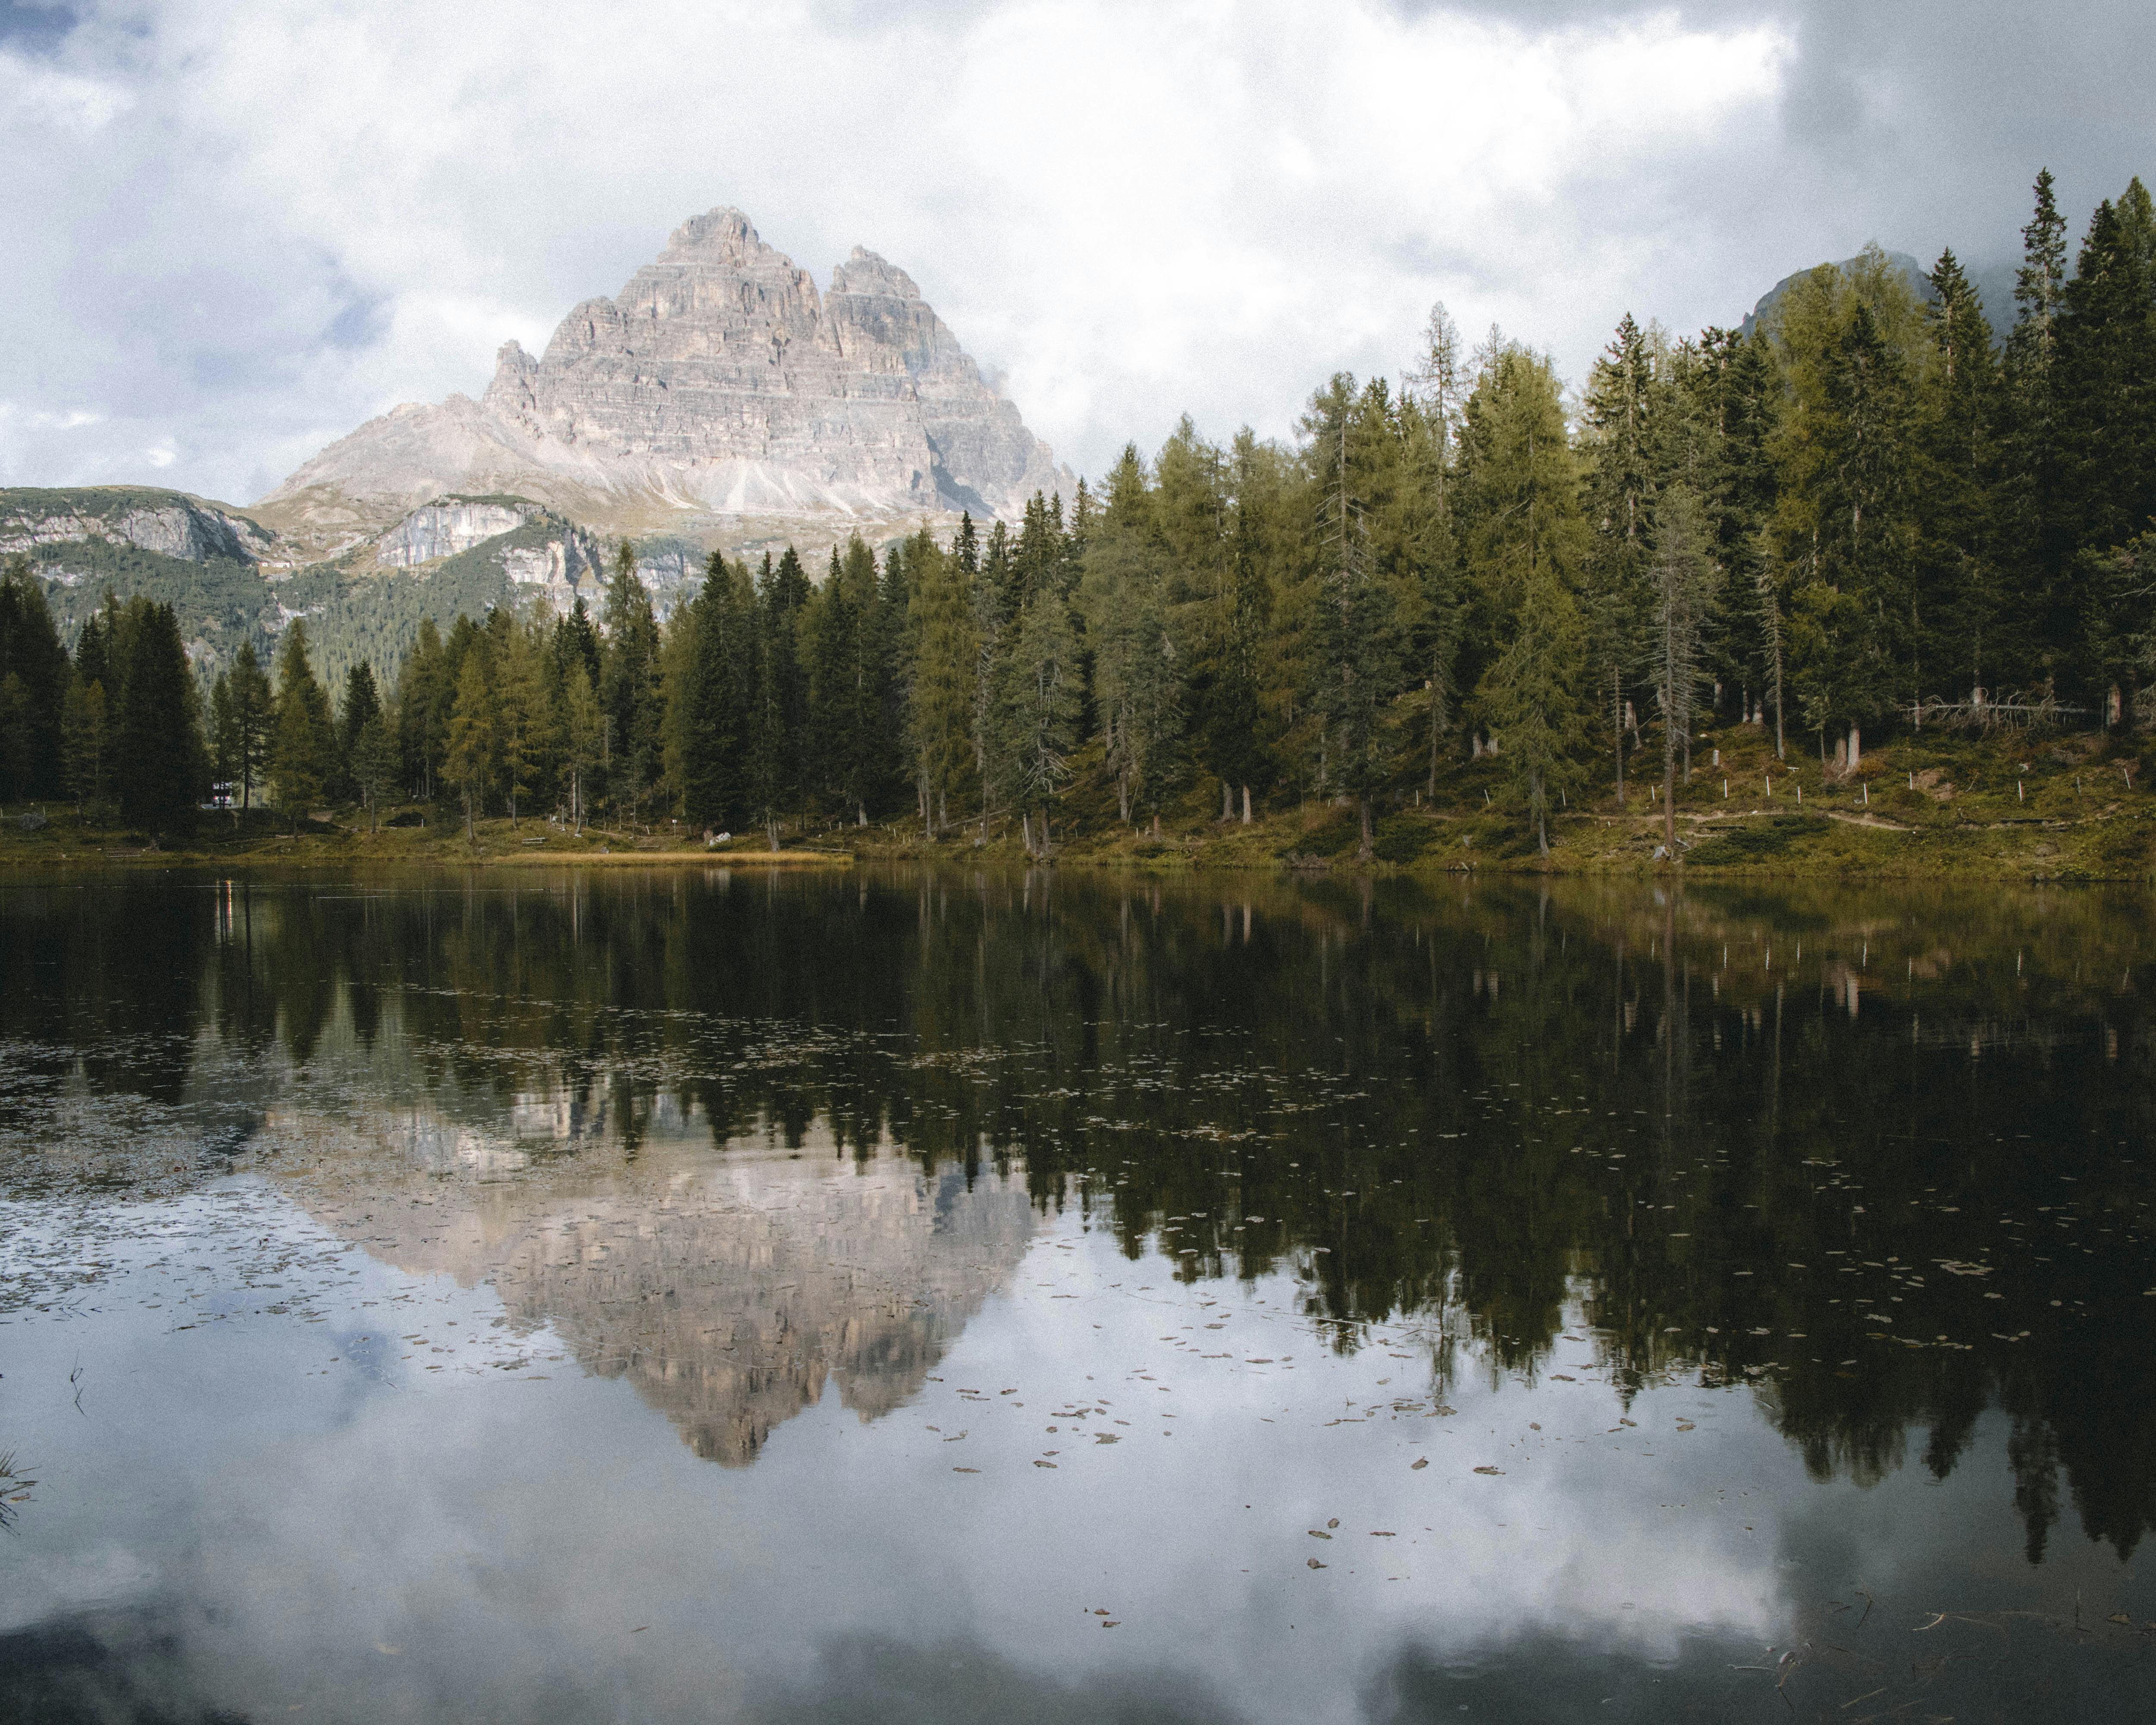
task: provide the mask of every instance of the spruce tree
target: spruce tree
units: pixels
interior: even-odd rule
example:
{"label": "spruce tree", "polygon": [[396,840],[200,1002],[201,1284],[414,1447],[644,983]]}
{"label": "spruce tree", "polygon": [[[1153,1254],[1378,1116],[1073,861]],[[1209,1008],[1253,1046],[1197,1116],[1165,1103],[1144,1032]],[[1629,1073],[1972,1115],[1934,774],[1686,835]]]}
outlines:
{"label": "spruce tree", "polygon": [[649,593],[638,573],[634,548],[625,542],[619,549],[606,598],[599,696],[608,723],[607,786],[610,803],[634,817],[640,814],[662,781],[664,768],[663,691],[660,679],[660,635]]}
{"label": "spruce tree", "polygon": [[124,619],[125,659],[118,726],[117,788],[122,822],[160,840],[187,836],[193,829],[198,799],[205,783],[207,766],[194,685],[173,607],[138,598],[130,604]]}
{"label": "spruce tree", "polygon": [[932,839],[947,825],[950,798],[961,792],[971,763],[970,717],[977,649],[973,624],[969,582],[961,555],[944,553],[924,531],[911,542],[906,560],[910,584],[908,632],[911,646],[908,705],[916,792],[924,830]]}
{"label": "spruce tree", "polygon": [[458,795],[464,812],[468,841],[475,839],[475,823],[488,795],[498,782],[501,770],[501,738],[494,693],[481,652],[471,651],[465,655],[449,719],[443,772],[444,782]]}
{"label": "spruce tree", "polygon": [[14,763],[11,773],[13,793],[18,798],[64,794],[60,758],[60,720],[69,673],[69,661],[53,622],[43,583],[24,557],[12,556],[0,580],[0,682],[14,679],[4,715],[0,713],[0,742]]}
{"label": "spruce tree", "polygon": [[311,667],[304,622],[295,618],[287,627],[280,649],[275,727],[268,770],[273,801],[296,828],[299,821],[327,791],[335,761],[336,739],[328,699]]}
{"label": "spruce tree", "polygon": [[357,793],[357,783],[350,769],[360,732],[368,722],[380,716],[382,705],[372,666],[363,659],[357,660],[347,670],[341,706],[337,716],[334,783],[338,791]]}

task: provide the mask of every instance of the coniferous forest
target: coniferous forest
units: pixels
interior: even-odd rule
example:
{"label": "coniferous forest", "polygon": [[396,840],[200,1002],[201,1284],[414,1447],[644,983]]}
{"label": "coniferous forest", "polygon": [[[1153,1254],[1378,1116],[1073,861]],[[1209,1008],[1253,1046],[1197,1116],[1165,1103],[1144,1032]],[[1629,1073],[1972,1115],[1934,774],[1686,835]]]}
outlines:
{"label": "coniferous forest", "polygon": [[1138,827],[1202,802],[1228,821],[1314,797],[1357,809],[1363,855],[1383,810],[1441,796],[1461,762],[1497,768],[1509,818],[1545,852],[1553,814],[1575,803],[1621,808],[1639,778],[1664,810],[1702,728],[1753,725],[1778,757],[1803,751],[1851,770],[1870,744],[1912,731],[2004,725],[2123,733],[2156,718],[2156,208],[2138,177],[2071,242],[2047,172],[2038,177],[2005,342],[1950,249],[1915,284],[1878,251],[1797,278],[1760,326],[1676,338],[1625,316],[1575,396],[1543,353],[1496,330],[1471,347],[1439,305],[1404,383],[1337,375],[1308,401],[1291,447],[1243,433],[1216,446],[1186,420],[1150,459],[1130,447],[1096,491],[1033,501],[1022,518],[873,548],[859,536],[814,571],[791,550],[754,565],[714,555],[701,588],[661,625],[625,546],[598,614],[460,617],[444,634],[429,624],[393,675],[360,664],[334,692],[321,685],[296,620],[267,665],[248,648],[207,690],[192,676],[174,611],[143,597],[103,607],[65,651],[27,563],[0,582],[0,788],[10,800],[68,799],[145,834],[183,834],[213,783],[296,819],[315,807],[437,804],[464,820],[536,815],[786,834],[807,826],[911,821],[926,835],[1010,830],[1035,855],[1054,845],[1081,779]]}

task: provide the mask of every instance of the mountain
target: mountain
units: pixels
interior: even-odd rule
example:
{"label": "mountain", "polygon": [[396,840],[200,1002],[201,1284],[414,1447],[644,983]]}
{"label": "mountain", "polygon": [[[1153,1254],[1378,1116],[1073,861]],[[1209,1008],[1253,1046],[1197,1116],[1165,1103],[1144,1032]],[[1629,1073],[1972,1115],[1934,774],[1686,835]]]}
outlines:
{"label": "mountain", "polygon": [[130,546],[141,552],[194,563],[218,559],[252,564],[270,551],[275,536],[233,507],[176,491],[134,486],[88,486],[62,489],[27,488],[0,489],[0,556],[22,554],[40,562],[56,547],[96,540]]}
{"label": "mountain", "polygon": [[[1994,336],[2003,344],[2013,326],[2016,311],[2013,297],[2016,266],[2010,262],[1982,268],[1963,266],[1981,300]],[[1810,272],[1808,269],[1784,277],[1758,299],[1739,327],[1747,336],[1771,313],[1797,280]],[[1938,299],[1929,280],[1927,267],[1909,254],[1889,251],[1883,254],[1900,272],[1919,298],[1929,305]],[[1860,260],[1854,257],[1839,261],[1836,267],[1847,270]]]}
{"label": "mountain", "polygon": [[834,270],[829,290],[761,239],[742,212],[723,207],[689,220],[613,299],[589,299],[570,311],[536,359],[512,340],[500,350],[494,380],[478,401],[457,394],[439,405],[404,404],[361,427],[304,464],[255,508],[261,521],[319,557],[360,543],[444,494],[511,495],[538,501],[587,527],[629,537],[672,533],[708,546],[788,536],[787,522],[818,521],[825,537],[843,535],[847,522],[906,524],[956,514],[1015,516],[1035,490],[1070,494],[1075,481],[966,353],[904,271],[860,247]]}

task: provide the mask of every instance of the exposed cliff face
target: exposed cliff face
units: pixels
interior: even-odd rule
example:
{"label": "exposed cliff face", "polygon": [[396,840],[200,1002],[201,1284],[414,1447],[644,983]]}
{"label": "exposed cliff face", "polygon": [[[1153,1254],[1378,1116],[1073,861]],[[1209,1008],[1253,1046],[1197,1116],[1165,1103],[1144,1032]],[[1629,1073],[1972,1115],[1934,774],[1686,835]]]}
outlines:
{"label": "exposed cliff face", "polygon": [[[552,511],[518,496],[447,496],[413,511],[375,539],[375,563],[383,569],[408,569],[457,558],[465,564],[491,563],[516,588],[541,589],[556,610],[565,610],[579,594],[595,605],[606,574],[603,550],[591,534]],[[646,575],[663,611],[670,595],[665,583]]]}
{"label": "exposed cliff face", "polygon": [[639,534],[669,530],[721,543],[767,531],[773,518],[907,519],[970,509],[978,515],[1016,514],[1035,490],[1070,493],[1075,483],[982,374],[903,271],[858,247],[822,295],[808,275],[762,241],[740,211],[721,208],[685,223],[615,298],[588,300],[567,314],[538,358],[508,342],[482,399],[399,407],[322,451],[263,501],[267,518],[320,541],[374,531],[443,493],[511,492],[538,499],[588,525]]}
{"label": "exposed cliff face", "polygon": [[449,498],[413,511],[377,540],[377,562],[389,567],[407,567],[459,554],[501,534],[514,531],[536,511],[520,501]]}
{"label": "exposed cliff face", "polygon": [[253,564],[272,552],[275,536],[242,515],[185,494],[133,486],[0,490],[0,554],[34,553],[43,547],[96,539],[133,545],[139,549],[188,562],[203,562],[216,559]]}

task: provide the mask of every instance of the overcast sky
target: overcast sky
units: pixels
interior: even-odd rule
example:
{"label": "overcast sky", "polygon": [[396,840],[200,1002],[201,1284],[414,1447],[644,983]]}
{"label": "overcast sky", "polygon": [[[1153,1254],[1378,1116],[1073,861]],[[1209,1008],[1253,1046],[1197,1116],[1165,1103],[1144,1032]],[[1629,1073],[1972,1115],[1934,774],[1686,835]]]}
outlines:
{"label": "overcast sky", "polygon": [[1442,297],[1471,337],[1493,323],[1553,352],[1575,382],[1625,310],[1681,331],[1737,319],[1779,276],[1872,240],[1929,259],[1945,244],[1979,265],[2012,251],[2037,167],[2051,165],[2077,233],[2093,203],[2155,167],[2156,6],[1962,0],[1768,0],[1716,6],[1193,0],[97,0],[59,8],[0,1],[0,484],[147,481],[247,503],[327,441],[392,403],[484,388],[498,344],[513,335],[535,351],[577,300],[616,290],[688,213],[732,203],[819,280],[858,242],[899,263],[1061,457],[1097,474],[1127,439],[1152,449],[1188,410],[1209,434],[1286,434],[1304,398],[1333,370],[1402,372],[1431,301]]}

